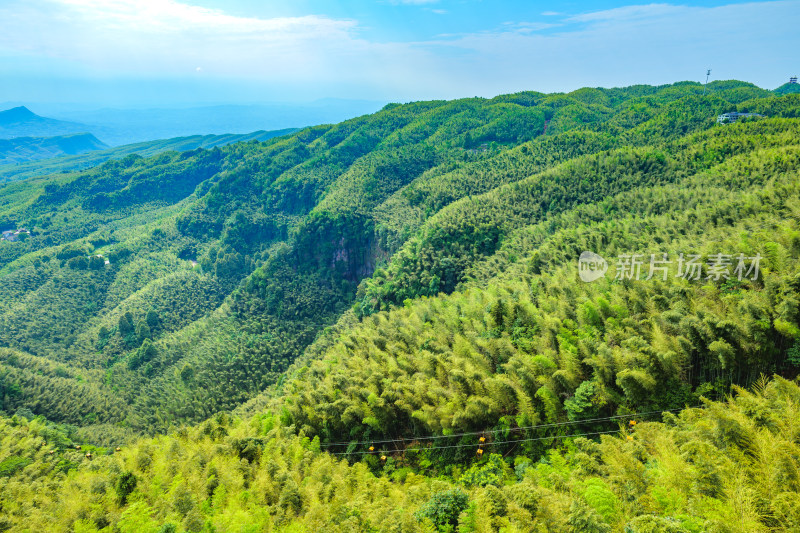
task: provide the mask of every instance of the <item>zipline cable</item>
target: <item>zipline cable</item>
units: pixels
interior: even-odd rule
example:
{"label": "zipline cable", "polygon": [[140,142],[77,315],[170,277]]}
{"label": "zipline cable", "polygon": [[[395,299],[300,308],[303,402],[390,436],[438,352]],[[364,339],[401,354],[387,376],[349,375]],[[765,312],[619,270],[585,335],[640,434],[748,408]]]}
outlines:
{"label": "zipline cable", "polygon": [[[597,422],[631,418],[640,418],[662,413],[680,411],[687,409],[696,408],[700,406],[693,406],[663,410],[634,413],[589,419],[584,419],[573,421],[543,424],[510,428],[494,429],[476,432],[469,432],[446,435],[420,436],[400,437],[392,439],[365,441],[344,441],[328,443],[323,443],[322,446],[369,445],[421,441],[470,436],[478,436],[503,432],[515,432],[539,429],[568,426],[577,424]],[[522,442],[518,440],[513,442]]]}
{"label": "zipline cable", "polygon": [[[553,436],[492,442],[483,444],[483,446],[495,445],[512,444],[545,440],[555,440],[576,437],[585,437],[603,435],[615,433],[620,433],[619,429],[609,431],[588,433]],[[397,449],[387,450],[387,449],[368,451],[338,452],[328,452],[332,455],[351,455],[380,454],[402,453],[412,451],[424,451],[424,449],[418,449],[410,448],[408,449]],[[473,448],[477,446],[476,444],[458,444],[454,445],[441,446],[433,449],[437,450],[469,447]]]}

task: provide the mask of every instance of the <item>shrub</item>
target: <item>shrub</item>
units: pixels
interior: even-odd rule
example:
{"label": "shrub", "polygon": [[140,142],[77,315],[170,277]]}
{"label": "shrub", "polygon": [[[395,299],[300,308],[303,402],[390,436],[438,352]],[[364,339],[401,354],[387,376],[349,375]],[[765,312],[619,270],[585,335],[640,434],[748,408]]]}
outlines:
{"label": "shrub", "polygon": [[457,526],[460,513],[466,509],[468,504],[468,495],[460,488],[455,488],[434,494],[429,501],[424,504],[415,514],[415,518],[420,521],[426,519],[430,519],[438,531],[451,531]]}

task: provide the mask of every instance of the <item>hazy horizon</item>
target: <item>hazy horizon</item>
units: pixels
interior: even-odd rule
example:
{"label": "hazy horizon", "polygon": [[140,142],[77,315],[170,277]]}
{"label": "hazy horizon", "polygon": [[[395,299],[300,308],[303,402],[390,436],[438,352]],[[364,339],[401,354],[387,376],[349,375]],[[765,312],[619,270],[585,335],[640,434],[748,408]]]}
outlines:
{"label": "hazy horizon", "polygon": [[800,71],[795,51],[799,46],[800,1],[746,2],[699,1],[650,4],[604,0],[584,2],[483,2],[476,0],[406,0],[330,2],[307,0],[286,5],[264,5],[254,0],[143,0],[28,0],[9,0],[0,7],[0,20],[6,21],[0,33],[0,102],[102,108],[198,107],[212,105],[308,104],[326,98],[395,102],[497,95],[525,90],[566,92],[583,87],[616,87],[642,83],[660,85],[682,80],[704,81],[707,68],[712,69],[711,80],[739,79],[772,90]]}

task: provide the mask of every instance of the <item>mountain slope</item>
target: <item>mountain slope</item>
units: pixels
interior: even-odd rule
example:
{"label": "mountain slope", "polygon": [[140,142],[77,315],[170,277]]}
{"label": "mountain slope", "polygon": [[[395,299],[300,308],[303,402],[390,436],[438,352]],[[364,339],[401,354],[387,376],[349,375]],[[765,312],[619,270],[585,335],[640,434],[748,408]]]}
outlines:
{"label": "mountain slope", "polygon": [[[758,158],[772,146],[792,147],[793,123],[774,118],[743,125],[716,127],[715,115],[732,107],[764,107],[770,117],[793,116],[797,108],[795,97],[742,100],[756,91],[747,84],[730,83],[704,98],[698,84],[606,90],[586,89],[568,95],[516,94],[496,98],[392,105],[376,114],[267,141],[143,158],[130,156],[79,174],[29,180],[3,186],[0,226],[32,228],[34,234],[23,243],[0,243],[0,275],[4,280],[0,305],[0,343],[9,350],[2,365],[16,393],[3,401],[8,412],[25,406],[58,421],[92,427],[97,439],[117,439],[122,431],[162,431],[177,423],[202,420],[220,409],[232,409],[274,384],[320,333],[356,303],[357,316],[367,316],[420,297],[452,292],[475,276],[492,271],[495,254],[524,228],[636,190],[674,185],[739,156]],[[55,385],[75,393],[50,394]],[[87,384],[98,391],[97,397],[83,393]]]}
{"label": "mountain slope", "polygon": [[774,90],[775,93],[780,95],[795,94],[800,93],[800,84],[794,83],[786,83],[779,87]]}
{"label": "mountain slope", "polygon": [[[467,231],[471,242],[484,243],[480,230],[506,229],[500,248],[469,260],[470,266],[453,295],[432,294],[424,282],[417,292],[404,292],[405,305],[349,328],[328,350],[327,356],[301,370],[289,386],[287,408],[293,422],[307,434],[334,441],[398,438],[404,433],[425,434],[478,431],[496,423],[518,426],[616,414],[617,410],[644,411],[678,407],[693,402],[693,391],[724,393],[731,383],[753,382],[763,373],[779,371],[796,376],[798,366],[788,358],[795,341],[794,276],[798,268],[795,238],[800,148],[795,142],[786,147],[758,149],[667,184],[636,179],[643,186],[608,197],[598,204],[585,204],[540,222],[525,213],[522,197],[541,198],[522,182],[447,208],[453,219],[435,226],[453,228],[448,235],[436,235],[437,260],[443,264],[458,265],[443,242],[464,246],[457,232]],[[713,280],[676,280],[677,265],[672,263],[669,277],[663,281],[615,283],[612,257],[629,252],[647,256],[667,252],[674,262],[682,251],[710,258],[716,253],[772,256],[759,281]],[[612,264],[606,279],[587,285],[576,278],[576,260],[581,251],[599,247]],[[627,166],[649,164],[647,154],[628,161],[612,151],[606,159],[621,176]],[[401,270],[426,273],[435,280],[436,262],[408,265],[402,254]],[[596,178],[590,182],[598,190],[597,176],[614,175],[589,159],[583,166]],[[687,147],[715,145],[696,137],[687,139]],[[509,214],[522,211],[524,224],[513,226]],[[582,176],[569,166],[555,181],[564,184],[565,175]],[[779,138],[795,138],[795,124],[788,132],[781,126]],[[406,245],[429,258],[419,241]],[[572,403],[579,393],[587,395],[588,405]],[[666,160],[661,168],[686,168]],[[646,173],[655,178],[660,172],[651,166]],[[376,275],[370,282],[389,278]],[[385,286],[372,290],[388,293]]]}
{"label": "mountain slope", "polygon": [[64,121],[38,116],[24,106],[20,106],[0,112],[0,139],[8,139],[18,137],[52,137],[86,132],[90,129],[81,123]]}
{"label": "mountain slope", "polygon": [[183,108],[149,109],[121,109],[107,108],[95,110],[71,109],[60,109],[54,106],[50,114],[64,120],[76,121],[89,125],[92,132],[112,146],[119,146],[159,139],[190,136],[197,134],[218,134],[227,133],[242,134],[258,130],[292,129],[312,124],[337,123],[352,117],[376,112],[383,104],[371,101],[332,99],[325,99],[305,104],[224,105]]}
{"label": "mountain slope", "polygon": [[101,150],[108,147],[89,133],[62,136],[38,138],[30,137],[20,137],[8,140],[0,140],[0,165],[16,164],[66,155],[75,155],[91,151]]}
{"label": "mountain slope", "polygon": [[[0,419],[0,504],[0,523],[8,530],[57,530],[142,532],[215,530],[222,531],[430,531],[495,532],[629,531],[633,533],[721,531],[740,532],[795,531],[800,525],[800,486],[797,482],[800,386],[779,378],[720,402],[704,401],[701,406],[650,420],[622,416],[617,427],[606,434],[563,439],[582,432],[568,426],[544,442],[553,448],[539,458],[517,453],[513,461],[493,452],[491,440],[514,439],[514,434],[487,433],[486,457],[452,469],[448,475],[413,466],[419,454],[392,455],[382,462],[380,445],[376,454],[363,454],[354,464],[321,450],[319,440],[295,435],[293,427],[283,425],[277,415],[266,413],[245,421],[220,415],[204,424],[117,450],[84,445],[76,451],[71,429],[20,416]],[[478,447],[475,437],[463,453],[474,457]]]}
{"label": "mountain slope", "polygon": [[186,151],[202,148],[208,149],[238,142],[262,141],[275,137],[294,133],[297,129],[285,129],[287,130],[257,131],[249,134],[209,135],[199,135],[151,141],[122,146],[103,150],[98,148],[98,152],[76,156],[66,156],[9,166],[0,165],[0,181],[33,177],[57,173],[64,173],[78,171],[93,167],[112,159],[121,159],[126,156],[135,154],[145,157],[151,156],[168,151]]}
{"label": "mountain slope", "polygon": [[[256,143],[111,161],[82,173],[25,180],[0,186],[0,227],[32,229],[25,241],[0,243],[0,399],[8,417],[0,416],[0,518],[5,528],[143,531],[252,530],[317,531],[794,531],[800,524],[797,404],[800,363],[800,175],[800,97],[767,95],[747,83],[723,82],[703,97],[700,84],[578,90],[565,96],[528,92],[494,98],[390,105],[379,113]],[[609,271],[593,283],[580,280],[578,258],[587,250],[605,257]],[[733,109],[756,110],[766,118],[717,126],[716,114]],[[625,258],[641,260],[641,276],[626,268]],[[687,258],[700,266],[689,277]],[[667,269],[648,272],[650,261]]]}

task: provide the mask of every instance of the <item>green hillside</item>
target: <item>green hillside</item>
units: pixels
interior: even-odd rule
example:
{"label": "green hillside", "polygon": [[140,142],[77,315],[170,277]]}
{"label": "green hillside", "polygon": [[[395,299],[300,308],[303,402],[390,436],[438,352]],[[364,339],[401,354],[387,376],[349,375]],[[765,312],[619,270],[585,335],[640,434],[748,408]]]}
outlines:
{"label": "green hillside", "polygon": [[794,83],[786,83],[779,87],[774,90],[775,93],[779,95],[796,94],[800,93],[800,84]]}
{"label": "green hillside", "polygon": [[[296,128],[270,131],[259,131],[248,134],[201,135],[143,142],[111,148],[107,148],[101,144],[91,148],[92,153],[79,153],[87,150],[73,151],[62,150],[62,154],[50,153],[47,159],[41,159],[27,163],[19,161],[15,162],[0,159],[0,181],[19,179],[58,173],[66,173],[87,169],[113,159],[121,159],[129,155],[135,154],[147,157],[170,151],[186,151],[202,148],[208,149],[229,144],[254,140],[261,141],[295,132]],[[17,139],[9,141],[0,141],[0,150],[2,150],[3,142],[14,143]],[[63,155],[63,154],[79,154],[81,155]]]}
{"label": "green hillside", "polygon": [[[348,459],[325,452],[317,438],[310,439],[268,413],[246,420],[221,415],[201,425],[116,450],[84,445],[77,449],[69,429],[19,416],[1,420],[2,450],[8,456],[0,464],[4,527],[13,531],[119,531],[127,533],[174,531],[377,531],[542,532],[627,531],[632,533],[727,531],[743,532],[796,531],[800,524],[797,472],[800,389],[797,384],[778,378],[724,402],[705,401],[702,407],[664,414],[662,421],[637,421],[633,431],[586,432],[589,438],[565,436],[584,434],[571,425],[541,443],[546,453],[500,456],[489,443],[483,458],[475,458],[476,442],[460,448],[469,459],[458,462],[444,475],[431,467],[425,454],[378,451]],[[515,433],[486,433],[494,439],[513,440]],[[619,418],[620,425],[627,425],[633,418]]]}
{"label": "green hillside", "polygon": [[21,163],[56,157],[64,155],[75,155],[90,151],[101,150],[108,147],[88,132],[64,136],[39,138],[33,137],[21,137],[8,140],[0,140],[0,169],[4,165],[15,165]]}
{"label": "green hillside", "polygon": [[[84,171],[22,180],[0,185],[0,230],[28,228],[32,235],[17,242],[0,241],[0,493],[0,525],[19,531],[624,531],[628,532],[793,531],[800,527],[800,386],[800,226],[800,95],[777,96],[745,82],[698,83],[580,90],[567,94],[520,93],[493,98],[390,104],[377,113],[276,138],[146,157],[131,155]],[[590,283],[580,280],[578,259],[585,250],[602,255],[609,265],[605,276]],[[765,117],[721,126],[715,117],[731,110],[757,112]],[[642,262],[639,277],[624,268],[632,255]],[[686,276],[689,258],[701,268]]]}

